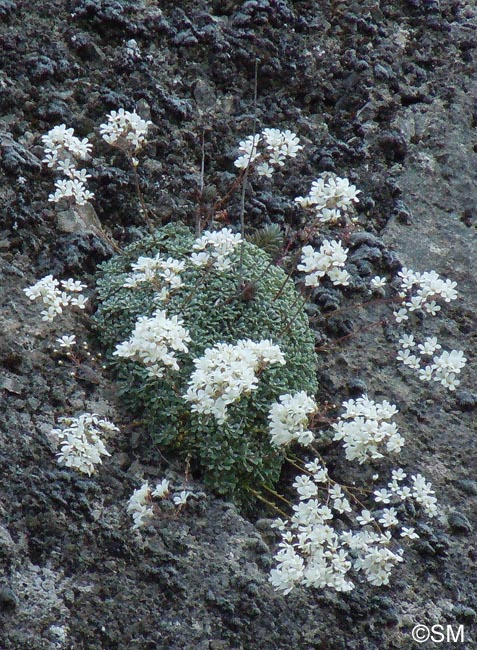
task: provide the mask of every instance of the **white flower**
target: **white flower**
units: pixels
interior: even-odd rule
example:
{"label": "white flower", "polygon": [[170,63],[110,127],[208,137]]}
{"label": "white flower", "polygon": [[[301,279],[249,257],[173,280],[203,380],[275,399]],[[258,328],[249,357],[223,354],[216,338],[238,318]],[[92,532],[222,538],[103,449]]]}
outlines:
{"label": "white flower", "polygon": [[440,298],[447,302],[457,299],[456,283],[449,280],[444,280],[434,271],[418,273],[408,269],[404,269],[397,275],[401,277],[401,290],[399,294],[403,298],[409,298],[405,304],[409,311],[421,310],[425,313],[435,315],[440,309],[440,305],[437,304],[436,299]]}
{"label": "white flower", "polygon": [[187,343],[191,341],[188,330],[183,327],[183,320],[176,316],[167,317],[165,310],[156,310],[151,318],[139,317],[130,338],[126,341],[117,345],[114,355],[124,358],[128,358],[143,363],[147,368],[151,376],[162,377],[164,373],[164,366],[176,371],[180,370],[175,352],[188,353]]}
{"label": "white flower", "polygon": [[239,151],[241,152],[241,156],[235,161],[235,166],[241,169],[244,169],[255,160],[258,156],[257,148],[259,143],[261,139],[260,135],[256,134],[255,136],[249,136],[244,140],[239,143]]}
{"label": "white flower", "polygon": [[313,474],[313,478],[315,482],[319,483],[327,481],[328,477],[328,472],[326,468],[322,466],[318,460],[314,460],[305,464],[305,469],[312,474]]}
{"label": "white flower", "polygon": [[55,340],[59,343],[60,347],[64,348],[69,349],[75,345],[76,341],[75,335],[65,335]]}
{"label": "white flower", "polygon": [[42,136],[42,140],[45,146],[45,151],[49,158],[49,166],[53,166],[50,162],[58,160],[64,161],[66,153],[71,154],[74,158],[86,159],[92,148],[86,137],[82,140],[74,136],[74,132],[73,128],[67,129],[65,125],[60,125],[50,130],[46,135]]}
{"label": "white flower", "polygon": [[391,453],[400,453],[405,443],[405,439],[396,432],[393,432],[389,437],[386,443],[386,450]]}
{"label": "white flower", "polygon": [[107,117],[107,122],[100,125],[100,132],[103,138],[108,144],[129,150],[137,151],[145,144],[147,132],[152,122],[142,119],[135,111],[129,112],[121,108],[116,111],[112,111]]}
{"label": "white flower", "polygon": [[61,285],[65,291],[74,292],[80,293],[83,289],[87,288],[87,285],[82,284],[80,281],[69,278],[67,281],[63,280],[61,281]]}
{"label": "white flower", "polygon": [[131,513],[133,520],[133,529],[137,529],[144,526],[153,515],[154,513],[152,506],[138,505],[136,509]]}
{"label": "white flower", "polygon": [[177,495],[173,496],[173,501],[176,506],[181,506],[186,504],[189,497],[192,496],[192,492],[184,490]]}
{"label": "white flower", "polygon": [[416,344],[413,335],[409,335],[405,334],[399,339],[399,344],[400,344],[402,348],[406,349],[408,348],[415,347]]}
{"label": "white flower", "polygon": [[266,365],[275,364],[285,365],[285,359],[279,347],[268,340],[254,342],[248,339],[238,341],[235,345],[222,343],[217,344],[212,348],[207,348],[203,356],[194,360],[195,369],[190,378],[188,389],[183,398],[192,404],[191,410],[205,415],[213,415],[219,423],[223,423],[227,418],[227,407],[238,400],[244,394],[250,393],[258,387],[258,370]]}
{"label": "white flower", "polygon": [[408,312],[407,314],[407,309],[403,308],[394,311],[393,314],[397,323],[400,323],[409,319]]}
{"label": "white flower", "polygon": [[56,192],[50,195],[48,201],[57,203],[64,198],[72,200],[79,205],[83,205],[93,198],[95,197],[91,192],[87,190],[84,184],[81,180],[74,178],[76,179],[62,180],[58,180],[55,182]]}
{"label": "white flower", "polygon": [[396,490],[396,493],[401,499],[403,501],[410,498],[412,496],[412,492],[411,490],[408,486],[404,486]]}
{"label": "white flower", "polygon": [[427,337],[423,344],[419,344],[418,347],[421,355],[431,355],[437,350],[441,348],[440,344],[438,344],[436,337]]}
{"label": "white flower", "polygon": [[203,267],[208,265],[211,259],[211,253],[201,252],[199,253],[192,253],[190,257],[190,261],[194,266]]}
{"label": "white flower", "polygon": [[422,381],[428,381],[432,380],[434,371],[434,367],[429,365],[419,369],[419,379]]}
{"label": "white flower", "polygon": [[333,268],[328,271],[328,278],[332,281],[334,285],[338,285],[347,286],[349,285],[350,276],[348,272],[344,269],[339,269]]}
{"label": "white flower", "polygon": [[441,309],[440,305],[439,305],[434,301],[430,301],[432,302],[426,303],[424,305],[424,311],[429,314],[433,316],[437,314]]}
{"label": "white flower", "polygon": [[420,296],[413,296],[409,301],[405,303],[405,305],[411,313],[412,312],[421,309],[424,303],[424,299]]}
{"label": "white flower", "polygon": [[404,537],[410,539],[418,539],[419,535],[416,533],[414,528],[410,527],[402,527],[401,532],[401,537]]}
{"label": "white flower", "polygon": [[[72,160],[70,158],[66,158],[65,160],[58,161],[56,165],[58,169],[71,178],[73,177],[74,164]],[[49,159],[49,166],[53,166],[50,163],[51,162],[53,162]]]}
{"label": "white flower", "polygon": [[[393,547],[393,539],[390,529],[379,533],[371,526],[376,520],[372,512],[365,509],[355,516],[358,524],[362,527],[356,531],[344,529],[342,520],[337,531],[332,526],[333,510],[339,513],[352,512],[351,503],[345,498],[343,487],[335,483],[328,485],[328,494],[324,497],[327,503],[331,501],[331,508],[320,503],[317,495],[323,491],[323,487],[316,484],[314,476],[301,475],[296,478],[294,485],[300,500],[293,508],[293,515],[289,521],[280,520],[273,526],[280,531],[281,538],[275,558],[276,568],[272,570],[270,579],[274,588],[286,594],[298,585],[319,588],[331,588],[337,591],[347,592],[355,587],[348,574],[352,569],[363,572],[368,582],[376,586],[388,584],[392,569],[402,561],[402,549]],[[398,526],[397,510],[393,507],[382,509],[379,522],[385,530]],[[388,502],[394,493],[384,490],[375,492],[378,501]],[[319,472],[323,469],[317,460],[306,464],[308,472]],[[402,480],[406,477],[400,468],[393,473],[393,481]],[[402,528],[405,536],[413,537],[413,529]],[[392,405],[383,406],[383,412],[392,412]],[[364,409],[364,401],[356,406]],[[371,402],[367,409],[372,410]]]}
{"label": "white flower", "polygon": [[84,473],[91,475],[95,469],[95,465],[103,463],[101,457],[110,455],[105,446],[100,436],[104,432],[118,431],[119,429],[112,423],[94,414],[85,413],[76,418],[60,418],[59,422],[64,426],[60,429],[51,429],[50,436],[59,444],[60,450],[57,456],[58,462]]}
{"label": "white flower", "polygon": [[293,395],[289,394],[280,395],[279,402],[272,405],[269,411],[269,425],[272,445],[277,446],[284,446],[291,443],[294,440],[305,446],[309,445],[315,439],[313,433],[307,429],[308,425],[308,415],[317,411],[317,405],[314,399],[310,397],[303,391]]}
{"label": "white flower", "polygon": [[335,241],[325,240],[318,251],[314,250],[311,246],[307,246],[303,247],[301,261],[297,268],[306,274],[305,283],[306,286],[318,286],[321,279],[327,274],[334,284],[340,284],[347,285],[349,280],[349,275],[346,271],[342,269],[347,259],[348,249],[344,249],[341,242]]}
{"label": "white flower", "polygon": [[84,310],[85,309],[88,298],[81,294],[77,295],[75,295],[70,298],[70,302],[71,306],[75,306],[82,310]]}
{"label": "white flower", "polygon": [[461,369],[465,366],[467,359],[463,355],[463,351],[452,350],[451,352],[445,351],[438,357],[434,357],[433,361],[436,366],[437,370],[444,370],[456,373],[459,373]]}
{"label": "white flower", "polygon": [[375,276],[371,279],[370,283],[372,287],[372,288],[377,289],[381,288],[385,286],[387,282],[387,280],[385,277]]}
{"label": "white flower", "polygon": [[284,131],[273,128],[266,128],[259,134],[249,136],[244,140],[239,143],[238,149],[240,154],[234,162],[235,166],[240,169],[245,169],[254,162],[258,161],[255,169],[260,176],[271,177],[275,167],[279,167],[283,166],[286,158],[294,158],[302,147],[296,134],[288,130]]}
{"label": "white flower", "polygon": [[379,521],[385,528],[388,528],[396,525],[399,523],[396,516],[397,512],[396,509],[391,507],[392,508],[385,508]]}
{"label": "white flower", "polygon": [[412,488],[412,496],[426,511],[429,516],[435,516],[437,513],[437,499],[433,496],[434,492],[430,483],[428,483],[422,475],[418,474],[411,477],[413,485]]}
{"label": "white flower", "polygon": [[169,290],[175,290],[182,286],[182,279],[180,274],[185,267],[185,261],[181,261],[171,258],[164,259],[158,254],[154,257],[147,257],[141,256],[132,266],[133,274],[127,277],[123,284],[124,288],[135,288],[141,284],[146,282],[164,285],[159,292],[159,299],[166,299],[169,295]]}
{"label": "white flower", "polygon": [[300,499],[304,500],[316,496],[318,492],[318,488],[314,482],[308,475],[304,475],[297,476],[293,485],[297,491]]}
{"label": "white flower", "polygon": [[345,411],[335,424],[331,425],[334,430],[334,440],[343,440],[347,460],[358,460],[361,464],[367,460],[379,458],[383,455],[381,450],[384,443],[388,452],[399,452],[405,440],[398,433],[397,426],[389,421],[397,412],[396,407],[388,402],[377,403],[364,396],[355,400],[349,400],[343,404]]}
{"label": "white flower", "polygon": [[390,503],[390,500],[392,496],[392,493],[385,489],[378,489],[380,490],[376,490],[372,493],[375,495],[375,501],[379,503],[383,503],[386,504]]}
{"label": "white flower", "polygon": [[274,170],[274,168],[267,162],[262,162],[264,163],[259,163],[256,167],[256,171],[258,175],[262,177],[271,178],[273,174]]}
{"label": "white flower", "polygon": [[164,479],[159,483],[157,484],[155,488],[152,492],[152,496],[155,497],[162,498],[166,496],[169,492],[169,487],[170,483],[168,479]]}
{"label": "white flower", "polygon": [[368,580],[372,585],[379,586],[389,584],[389,580],[390,572],[395,564],[403,561],[400,552],[394,553],[389,548],[374,546],[369,546],[363,555],[355,563],[356,569],[364,571]]}
{"label": "white flower", "polygon": [[153,516],[154,512],[152,505],[150,505],[151,493],[150,487],[147,480],[141,487],[134,491],[128,502],[127,511],[133,518],[134,526],[133,524],[133,529],[137,529],[145,525],[148,521]]}
{"label": "white flower", "polygon": [[[229,228],[224,228],[219,231],[205,231],[199,238],[195,240],[193,247],[196,251],[204,251],[204,254],[191,258],[192,263],[197,266],[203,266],[210,263],[215,268],[220,271],[227,271],[232,265],[231,256],[237,246],[243,242],[240,234],[234,234]],[[210,256],[205,259],[205,255]]]}
{"label": "white flower", "polygon": [[401,360],[402,360],[403,364],[411,368],[415,369],[419,369],[420,365],[420,361],[418,357],[415,355],[408,354],[404,355],[403,353],[405,352],[409,352],[409,350],[405,350],[407,351],[402,351],[398,356],[397,358]]}
{"label": "white flower", "polygon": [[151,495],[151,491],[149,485],[147,481],[142,484],[142,486],[134,491],[128,502],[127,512],[132,512],[139,506],[145,505],[149,500]]}
{"label": "white flower", "polygon": [[375,519],[371,513],[370,511],[365,509],[361,511],[361,515],[358,515],[356,518],[359,524],[363,526],[370,524],[375,521]]}
{"label": "white flower", "polygon": [[269,154],[269,162],[273,165],[280,167],[284,166],[285,160],[285,155],[280,151],[271,151]]}
{"label": "white flower", "polygon": [[337,512],[341,513],[350,512],[352,511],[351,506],[349,502],[346,498],[338,498],[340,499],[335,499],[333,503],[333,507]]}
{"label": "white flower", "polygon": [[74,136],[74,129],[66,129],[65,124],[54,128],[47,134],[41,137],[45,147],[45,156],[44,160],[50,168],[56,169],[63,173],[67,178],[55,181],[56,191],[48,197],[50,202],[58,202],[65,198],[82,206],[95,196],[86,188],[85,182],[91,176],[84,170],[76,169],[77,160],[86,159],[91,151],[92,147],[87,138],[81,140]]}
{"label": "white flower", "polygon": [[417,281],[417,275],[411,269],[404,268],[397,274],[401,279],[401,286],[403,290],[407,290],[411,288]]}
{"label": "white flower", "polygon": [[62,313],[64,307],[71,305],[83,308],[87,299],[81,293],[73,296],[68,295],[68,291],[77,292],[85,287],[80,282],[70,279],[61,283],[65,291],[60,291],[58,287],[60,283],[51,274],[43,278],[31,286],[24,289],[25,294],[33,301],[39,299],[41,299],[46,308],[41,312],[43,321],[52,322],[56,316]]}
{"label": "white flower", "polygon": [[402,469],[403,468],[397,468],[399,469],[392,470],[392,477],[394,481],[401,481],[405,479],[407,475],[406,475]]}
{"label": "white flower", "polygon": [[314,215],[316,219],[322,223],[334,223],[338,221],[342,213],[344,214],[352,208],[353,204],[359,202],[358,195],[360,192],[355,186],[350,184],[348,179],[340,178],[334,174],[329,172],[325,172],[313,182],[309,194],[305,197],[298,197],[294,200],[305,209],[310,209],[314,210]]}
{"label": "white flower", "polygon": [[295,551],[291,545],[283,549],[275,556],[278,563],[278,567],[270,572],[270,581],[276,590],[280,591],[285,595],[289,593],[296,584],[300,582],[304,574],[304,560]]}

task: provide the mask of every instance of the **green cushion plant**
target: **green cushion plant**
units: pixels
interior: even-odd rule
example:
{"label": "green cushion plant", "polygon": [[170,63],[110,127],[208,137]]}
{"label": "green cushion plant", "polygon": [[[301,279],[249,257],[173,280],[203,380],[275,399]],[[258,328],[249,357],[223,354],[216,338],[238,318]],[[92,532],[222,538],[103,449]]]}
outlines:
{"label": "green cushion plant", "polygon": [[[205,482],[216,491],[242,504],[264,486],[271,487],[278,481],[283,460],[282,453],[271,446],[267,419],[270,406],[280,395],[303,390],[313,396],[317,391],[314,337],[292,281],[286,283],[283,270],[273,265],[265,252],[251,243],[245,243],[242,256],[242,274],[244,291],[237,291],[240,247],[233,254],[234,266],[227,271],[205,270],[189,265],[181,274],[184,285],[172,293],[167,304],[154,302],[156,289],[148,282],[133,289],[122,287],[127,276],[131,275],[131,265],[141,256],[160,255],[185,260],[193,253],[194,235],[185,225],[174,223],[131,245],[102,266],[98,278],[99,305],[95,318],[99,337],[106,349],[126,405],[146,420],[152,437],[162,448],[172,450],[189,459],[199,468]],[[234,343],[241,339],[261,340],[268,339],[281,347],[287,365],[267,367],[260,375],[257,389],[229,407],[227,422],[219,425],[214,417],[190,412],[190,405],[182,398],[194,367],[193,360],[218,343]],[[190,333],[189,354],[180,354],[180,370],[168,372],[161,378],[152,378],[142,364],[113,356],[116,345],[128,339],[139,316],[150,317],[154,310],[165,308],[169,316],[180,316]]]}

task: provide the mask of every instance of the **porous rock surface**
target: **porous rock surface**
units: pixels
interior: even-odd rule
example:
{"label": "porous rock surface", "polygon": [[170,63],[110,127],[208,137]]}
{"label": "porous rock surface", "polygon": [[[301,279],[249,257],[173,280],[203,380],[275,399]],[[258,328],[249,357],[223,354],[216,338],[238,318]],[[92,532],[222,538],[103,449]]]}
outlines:
{"label": "porous rock surface", "polygon": [[[476,8],[464,0],[369,0],[333,2],[278,0],[187,0],[181,3],[116,0],[0,0],[0,208],[0,647],[5,650],[286,650],[378,650],[415,648],[409,632],[415,623],[465,626],[465,649],[477,648],[476,529],[477,524],[476,359],[477,290],[475,281],[477,172]],[[349,237],[355,287],[372,274],[395,272],[401,263],[417,270],[435,270],[458,281],[461,298],[429,327],[446,349],[463,349],[468,360],[461,387],[453,394],[425,384],[395,365],[392,331],[368,330],[319,355],[323,398],[336,403],[361,392],[397,403],[406,444],[402,466],[420,470],[433,481],[442,508],[438,523],[420,529],[421,539],[395,572],[390,588],[359,587],[348,595],[297,589],[284,598],[267,583],[275,542],[265,511],[259,508],[246,519],[231,505],[207,493],[177,516],[158,517],[141,535],[134,533],[124,505],[142,479],[181,478],[183,466],[151,446],[146,432],[121,408],[113,382],[98,362],[60,366],[52,351],[57,335],[75,331],[79,340],[89,339],[87,319],[70,313],[52,327],[40,321],[38,305],[29,303],[22,289],[48,273],[81,279],[92,287],[94,269],[113,251],[83,220],[57,214],[47,199],[54,177],[42,167],[41,135],[60,122],[95,141],[95,155],[88,165],[98,218],[122,245],[144,233],[130,172],[124,159],[99,141],[98,126],[110,109],[138,109],[155,124],[140,170],[145,199],[155,222],[194,219],[200,178],[201,138],[204,133],[207,191],[211,201],[231,183],[236,142],[252,132],[255,63],[258,70],[257,123],[296,131],[305,146],[303,154],[270,184],[257,184],[245,203],[250,226],[273,222],[298,228],[301,216],[293,201],[322,170],[348,177],[362,190],[358,231]],[[85,411],[100,413],[119,425],[122,432],[107,442],[113,455],[91,479],[57,465],[47,434],[58,417]],[[328,321],[318,334],[326,344],[364,324],[364,312],[353,310]],[[356,301],[360,293],[327,291],[315,297],[317,305],[326,310]],[[240,202],[233,200],[227,218],[234,224]]]}

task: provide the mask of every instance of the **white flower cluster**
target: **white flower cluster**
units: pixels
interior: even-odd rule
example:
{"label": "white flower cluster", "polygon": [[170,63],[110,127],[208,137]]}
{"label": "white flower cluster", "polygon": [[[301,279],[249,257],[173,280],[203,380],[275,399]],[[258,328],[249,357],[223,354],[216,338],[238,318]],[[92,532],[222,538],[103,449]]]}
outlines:
{"label": "white flower cluster", "polygon": [[[298,583],[308,587],[323,588],[327,587],[344,592],[352,590],[355,586],[348,575],[352,570],[363,573],[367,581],[376,586],[387,585],[393,568],[402,561],[403,549],[397,546],[392,532],[399,533],[400,538],[415,539],[419,537],[413,528],[401,525],[396,507],[387,507],[373,511],[363,508],[358,515],[353,506],[362,508],[361,503],[352,494],[330,479],[327,470],[316,460],[305,465],[306,473],[297,477],[294,484],[300,501],[293,507],[294,513],[289,521],[276,520],[274,527],[280,529],[282,538],[276,557],[277,567],[271,571],[270,581],[276,589],[287,595]],[[432,487],[420,474],[411,477],[410,485],[402,484],[407,475],[400,468],[392,471],[392,478],[386,488],[374,491],[373,496],[378,508],[383,504],[398,504],[410,498],[422,506],[427,515],[433,517],[437,512],[437,504]],[[334,516],[344,514],[349,518],[354,518],[359,528],[344,530],[341,520],[335,528],[333,522]]]}
{"label": "white flower cluster", "polygon": [[[369,582],[374,585],[388,584],[390,572],[395,565],[402,561],[402,549],[389,549],[392,537],[389,531],[383,532],[365,527],[356,531],[335,529],[332,524],[335,514],[352,513],[352,507],[342,487],[329,480],[327,470],[314,461],[305,465],[307,473],[296,478],[294,485],[298,493],[299,501],[293,508],[294,514],[289,521],[278,520],[274,525],[281,530],[282,540],[275,558],[278,566],[271,571],[270,580],[275,589],[287,594],[298,584],[322,589],[328,587],[340,592],[350,592],[355,586],[347,574],[353,569],[364,572]],[[364,525],[375,521],[370,512],[363,511],[369,515],[363,519]],[[317,497],[321,491],[323,499]]]}
{"label": "white flower cluster", "polygon": [[[424,510],[429,517],[433,517],[437,515],[437,501],[431,484],[420,474],[411,476],[411,486],[406,486],[401,483],[407,476],[400,468],[392,471],[392,480],[388,483],[387,488],[378,489],[373,492],[374,500],[377,504],[390,504],[391,502],[395,504],[410,499],[414,499]],[[384,511],[385,515],[385,519],[378,520],[386,526],[392,525],[388,523],[388,518],[393,517],[393,525],[395,524],[394,519],[396,512],[396,508],[389,508]],[[405,534],[401,536],[410,536]]]}
{"label": "white flower cluster", "polygon": [[145,143],[148,129],[152,122],[144,120],[135,112],[126,111],[121,107],[116,111],[112,111],[107,117],[107,122],[100,125],[100,132],[104,140],[111,145],[128,150],[132,149],[137,152]]}
{"label": "white flower cluster", "polygon": [[425,479],[422,475],[418,474],[416,476],[412,476],[412,492],[411,496],[421,505],[429,516],[432,517],[436,516],[438,511],[437,504],[437,500],[432,489],[432,485],[428,482]]}
{"label": "white flower cluster", "polygon": [[[133,492],[128,502],[127,511],[133,518],[133,529],[137,529],[143,527],[154,515],[154,511],[153,498],[163,499],[168,497],[171,493],[170,480],[164,479],[158,483],[154,489],[150,487],[148,481],[145,481],[142,486]],[[191,491],[185,490],[181,490],[172,494],[172,498],[173,504],[179,508],[185,505],[190,497],[196,496]]]}
{"label": "white flower cluster", "polygon": [[188,352],[187,343],[191,341],[189,331],[183,327],[183,320],[175,315],[169,318],[164,310],[156,310],[151,317],[139,317],[130,338],[126,341],[117,345],[114,355],[138,361],[145,365],[150,376],[158,378],[164,376],[164,365],[178,372],[179,368],[175,352]]}
{"label": "white flower cluster", "polygon": [[144,257],[139,257],[137,261],[132,264],[133,274],[127,277],[123,285],[126,288],[136,288],[141,284],[146,282],[161,285],[160,290],[155,299],[165,301],[169,296],[171,291],[175,290],[183,286],[182,279],[180,273],[185,269],[185,262],[170,258],[164,259],[158,253],[154,258]]}
{"label": "white flower cluster", "polygon": [[[444,351],[440,354],[433,354],[442,347],[434,336],[425,338],[423,343],[417,344],[414,339],[414,335],[404,335],[398,340],[401,347],[397,355],[397,359],[407,366],[418,371],[419,378],[423,381],[435,381],[440,383],[446,388],[453,391],[460,385],[460,381],[457,376],[465,365],[467,360],[464,356],[462,351],[453,350],[450,352]],[[414,349],[419,354],[413,354],[410,349]],[[432,357],[432,362],[430,362],[430,357]]]}
{"label": "white flower cluster", "polygon": [[310,445],[314,439],[314,434],[307,429],[309,422],[308,416],[317,411],[317,405],[314,399],[308,396],[305,391],[301,391],[293,395],[289,394],[280,395],[279,402],[274,403],[271,407],[269,413],[269,427],[272,444],[277,447],[285,446],[295,440],[300,444],[304,446]]}
{"label": "white flower cluster", "polygon": [[75,203],[79,205],[84,205],[95,196],[93,193],[87,190],[83,179],[90,177],[85,172],[81,178],[67,179],[60,179],[55,181],[55,186],[56,190],[54,194],[49,195],[49,201],[57,203],[63,199],[70,199]]}
{"label": "white flower cluster", "polygon": [[90,175],[84,170],[78,170],[76,166],[78,160],[86,160],[92,148],[87,138],[81,140],[74,135],[74,129],[68,128],[63,124],[52,129],[41,138],[45,146],[45,157],[43,161],[50,167],[62,172],[67,178],[55,181],[56,192],[49,196],[49,201],[57,203],[63,198],[70,199],[79,205],[83,205],[95,196],[87,189],[85,184]]}
{"label": "white flower cluster", "polygon": [[348,285],[350,277],[347,271],[343,268],[346,262],[348,250],[343,248],[341,242],[332,240],[325,240],[318,251],[314,250],[312,246],[307,246],[303,247],[301,261],[297,268],[307,274],[305,280],[305,285],[314,287],[319,285],[321,278],[327,275],[334,285]]}
{"label": "white flower cluster", "polygon": [[65,428],[51,430],[50,435],[60,445],[60,451],[57,455],[58,462],[90,475],[94,472],[95,465],[102,463],[101,456],[110,456],[100,436],[104,433],[115,432],[120,430],[109,421],[94,414],[85,413],[76,418],[63,417],[58,420]]}
{"label": "white flower cluster", "polygon": [[235,161],[235,166],[240,169],[244,169],[253,164],[255,170],[259,176],[270,178],[275,170],[285,164],[286,158],[294,158],[303,147],[299,144],[299,139],[296,134],[288,130],[282,131],[275,128],[265,128],[260,134],[252,135],[239,143],[239,149],[240,155]]}
{"label": "white flower cluster", "polygon": [[345,178],[341,178],[330,172],[325,172],[313,182],[309,194],[305,197],[298,197],[294,200],[303,208],[312,210],[316,219],[322,223],[328,223],[332,224],[337,222],[343,214],[350,211],[354,203],[360,202],[357,195],[361,192]]}
{"label": "white flower cluster", "polygon": [[[75,306],[81,309],[85,308],[87,300],[80,292],[87,287],[80,282],[72,279],[60,282],[49,274],[30,287],[24,289],[25,294],[33,301],[40,298],[47,308],[41,311],[43,321],[52,322],[57,315],[62,313],[64,307],[71,306]],[[61,283],[61,291],[59,287]]]}
{"label": "white flower cluster", "polygon": [[151,501],[152,492],[147,480],[141,487],[135,490],[128,501],[127,508],[127,512],[133,517],[133,529],[137,529],[147,524],[148,520],[152,518],[154,514],[154,510]]}
{"label": "white flower cluster", "polygon": [[399,453],[405,442],[404,438],[400,435],[396,424],[389,421],[398,411],[395,406],[386,401],[379,403],[370,400],[366,395],[355,400],[349,400],[343,404],[345,411],[333,426],[334,432],[334,440],[343,440],[346,457],[349,461],[357,459],[360,464],[370,459],[382,458],[383,454],[380,450],[385,446],[387,452]]}
{"label": "white flower cluster", "polygon": [[192,403],[191,411],[207,415],[213,415],[219,424],[225,422],[227,418],[227,407],[238,400],[244,394],[249,393],[258,387],[258,372],[268,365],[278,364],[285,365],[285,358],[278,345],[273,344],[270,340],[263,340],[256,342],[247,339],[240,340],[235,344],[220,343],[211,348],[207,348],[203,356],[194,360],[195,369],[191,376],[187,392],[183,397],[187,401]]}
{"label": "white flower cluster", "polygon": [[423,314],[436,315],[441,310],[441,306],[435,302],[439,297],[447,303],[457,299],[458,295],[455,289],[457,283],[448,279],[444,280],[434,271],[419,273],[404,267],[398,274],[401,279],[399,296],[403,301],[402,306],[393,312],[397,323],[409,320],[409,313],[419,310]]}
{"label": "white flower cluster", "polygon": [[[404,334],[399,341],[401,347],[396,358],[408,367],[417,371],[419,378],[423,381],[435,381],[440,383],[446,388],[453,391],[461,384],[457,376],[465,365],[466,361],[463,352],[458,350],[444,351],[440,354],[435,354],[441,347],[434,336],[426,338],[423,343],[417,344],[413,335]],[[436,300],[442,300],[447,303],[457,299],[456,282],[448,279],[444,280],[434,271],[419,273],[404,267],[399,273],[400,281],[399,297],[403,300],[401,306],[393,312],[396,322],[401,323],[409,320],[410,313],[417,312],[424,314],[435,315],[442,309]]]}
{"label": "white flower cluster", "polygon": [[200,237],[195,240],[193,247],[195,251],[201,251],[191,255],[191,262],[194,266],[201,267],[209,266],[220,271],[224,271],[230,269],[233,263],[231,259],[231,256],[236,247],[242,243],[242,238],[240,234],[234,234],[229,228],[224,228],[219,231],[205,231]]}

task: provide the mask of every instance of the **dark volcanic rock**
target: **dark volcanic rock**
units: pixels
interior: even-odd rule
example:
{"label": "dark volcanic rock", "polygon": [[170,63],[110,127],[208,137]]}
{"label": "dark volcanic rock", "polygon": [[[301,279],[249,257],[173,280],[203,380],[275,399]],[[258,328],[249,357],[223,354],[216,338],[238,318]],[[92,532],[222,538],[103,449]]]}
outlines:
{"label": "dark volcanic rock", "polygon": [[[477,295],[475,289],[477,174],[476,10],[473,4],[451,0],[344,0],[340,2],[265,0],[186,0],[180,3],[121,0],[0,0],[0,201],[0,569],[0,649],[11,650],[408,650],[415,621],[466,626],[466,648],[476,648],[475,527],[477,510],[475,416]],[[279,224],[291,252],[300,245],[307,221],[294,202],[323,170],[347,177],[361,190],[356,223],[341,233],[349,254],[350,285],[343,290],[328,283],[311,292],[307,306],[319,348],[319,398],[325,418],[334,418],[342,401],[366,393],[373,399],[395,402],[406,445],[397,463],[410,475],[421,472],[432,481],[443,517],[417,529],[421,538],[404,553],[405,562],[393,574],[390,587],[359,586],[349,595],[298,589],[283,597],[268,584],[278,533],[269,526],[273,513],[258,504],[248,516],[209,493],[178,515],[164,509],[140,534],[132,531],[126,501],[143,480],[183,480],[184,468],[174,456],[151,446],[147,430],[126,411],[95,349],[86,315],[66,313],[50,327],[41,321],[39,304],[29,302],[22,289],[48,273],[83,280],[94,311],[93,276],[98,264],[112,254],[110,232],[121,247],[146,232],[128,158],[100,139],[98,129],[108,112],[120,108],[141,110],[155,124],[138,169],[144,201],[154,225],[175,219],[194,224],[204,159],[205,202],[210,209],[234,181],[237,143],[257,128],[274,127],[296,131],[305,149],[270,181],[251,178],[245,198],[246,229]],[[423,321],[445,350],[463,349],[468,362],[455,395],[420,381],[412,371],[395,365],[397,333],[378,294],[367,319],[360,304],[371,297],[368,287],[372,275],[391,277],[404,266],[420,271],[434,270],[457,281],[461,300],[442,311],[443,319]],[[94,143],[93,157],[85,162],[103,235],[67,222],[48,201],[56,176],[42,169],[41,135],[62,122]],[[89,411],[113,419],[122,429],[107,442],[112,455],[90,478],[58,466],[48,433],[60,417]],[[340,462],[336,444],[328,441],[322,450],[334,476],[349,486],[376,471]],[[91,347],[79,365],[54,352],[59,336],[71,333]],[[236,193],[219,216],[219,223],[236,227],[242,206]],[[288,495],[293,474],[286,470],[277,490]],[[314,246],[336,232],[323,228]],[[408,516],[417,517],[419,509],[407,504]],[[200,476],[190,485],[201,493]]]}

